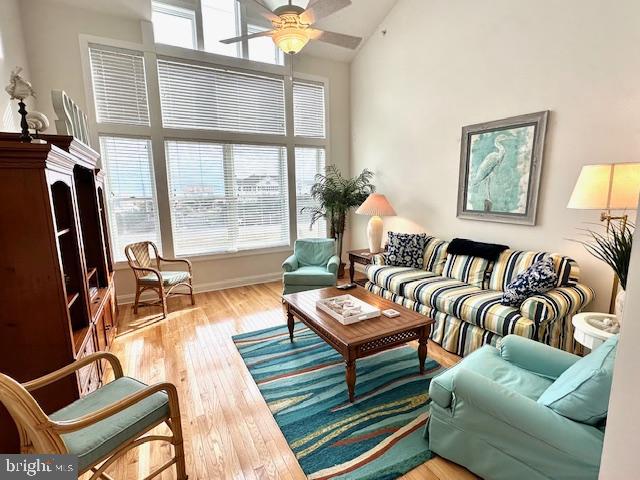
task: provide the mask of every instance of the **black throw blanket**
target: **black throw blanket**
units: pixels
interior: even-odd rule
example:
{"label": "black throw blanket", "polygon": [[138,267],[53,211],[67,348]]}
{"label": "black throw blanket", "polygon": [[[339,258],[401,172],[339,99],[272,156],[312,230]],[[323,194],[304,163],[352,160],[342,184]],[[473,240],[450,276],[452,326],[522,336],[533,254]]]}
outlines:
{"label": "black throw blanket", "polygon": [[449,243],[447,253],[454,255],[463,255],[479,257],[492,261],[496,261],[501,253],[510,247],[503,245],[478,242],[466,239],[456,238]]}

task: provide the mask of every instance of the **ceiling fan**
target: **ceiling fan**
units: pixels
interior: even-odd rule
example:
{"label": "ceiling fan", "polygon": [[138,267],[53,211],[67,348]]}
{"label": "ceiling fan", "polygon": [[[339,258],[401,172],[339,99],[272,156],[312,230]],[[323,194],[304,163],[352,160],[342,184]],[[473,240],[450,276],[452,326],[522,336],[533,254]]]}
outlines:
{"label": "ceiling fan", "polygon": [[295,54],[301,51],[310,40],[317,40],[350,49],[356,49],[363,38],[318,29],[311,27],[318,21],[352,4],[351,0],[310,0],[306,9],[292,4],[292,0],[289,0],[287,5],[281,6],[272,11],[260,0],[238,0],[241,4],[254,11],[266,20],[265,25],[272,29],[255,33],[222,40],[221,43],[230,44],[255,38],[269,36],[282,51],[289,54]]}

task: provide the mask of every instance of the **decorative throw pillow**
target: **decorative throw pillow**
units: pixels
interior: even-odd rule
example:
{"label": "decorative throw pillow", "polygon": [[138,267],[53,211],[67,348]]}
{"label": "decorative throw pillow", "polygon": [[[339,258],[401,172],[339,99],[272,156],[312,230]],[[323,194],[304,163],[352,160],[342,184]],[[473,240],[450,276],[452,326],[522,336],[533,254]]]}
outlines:
{"label": "decorative throw pillow", "polygon": [[425,234],[408,234],[392,232],[388,232],[388,246],[385,260],[386,265],[407,267],[421,269],[423,266],[423,258],[425,247],[429,237]]}
{"label": "decorative throw pillow", "polygon": [[538,399],[537,403],[547,406],[559,414],[575,421],[592,425],[598,425],[607,417],[609,400],[618,338],[616,334],[585,357],[579,359],[559,376]]}
{"label": "decorative throw pillow", "polygon": [[453,255],[449,253],[444,266],[442,276],[455,279],[468,284],[482,289],[484,284],[485,278],[490,268],[492,262],[484,258],[464,255]]}
{"label": "decorative throw pillow", "polygon": [[424,270],[434,273],[436,275],[441,275],[442,273],[447,256],[447,252],[448,242],[432,237],[428,237],[428,239],[424,254],[424,261],[423,266]]}
{"label": "decorative throw pillow", "polygon": [[553,261],[550,257],[546,257],[533,264],[519,275],[508,285],[503,293],[501,303],[508,306],[519,307],[528,298],[534,295],[544,293],[552,289],[556,286],[557,278],[557,274],[554,267]]}

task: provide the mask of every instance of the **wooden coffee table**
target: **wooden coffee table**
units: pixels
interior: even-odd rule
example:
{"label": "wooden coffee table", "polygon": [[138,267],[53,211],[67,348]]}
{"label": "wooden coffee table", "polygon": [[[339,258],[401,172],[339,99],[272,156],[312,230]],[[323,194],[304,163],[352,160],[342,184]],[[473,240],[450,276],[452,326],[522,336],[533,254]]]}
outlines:
{"label": "wooden coffee table", "polygon": [[[418,358],[420,375],[424,373],[424,366],[427,353],[427,343],[434,320],[428,317],[375,295],[360,287],[344,291],[332,287],[323,289],[306,291],[282,296],[287,312],[287,322],[291,341],[294,342],[294,316],[343,356],[346,366],[346,380],[350,402],[354,401],[356,374],[356,360],[390,349],[414,340],[418,340]],[[401,315],[394,318],[380,317],[366,320],[350,325],[343,325],[326,313],[316,307],[316,300],[333,297],[344,294],[349,294],[381,310],[391,308],[397,310]]]}

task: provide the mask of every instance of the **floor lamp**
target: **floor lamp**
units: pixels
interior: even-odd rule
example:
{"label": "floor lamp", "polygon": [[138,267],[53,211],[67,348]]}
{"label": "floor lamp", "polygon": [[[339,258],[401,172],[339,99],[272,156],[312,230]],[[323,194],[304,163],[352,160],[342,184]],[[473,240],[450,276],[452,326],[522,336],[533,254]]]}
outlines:
{"label": "floor lamp", "polygon": [[[613,221],[620,221],[622,229],[626,227],[628,220],[628,215],[624,213],[620,215],[612,215],[612,211],[618,211],[635,210],[638,205],[638,200],[640,193],[640,163],[615,163],[583,166],[569,201],[568,208],[574,209],[597,210],[601,211],[600,221],[606,222],[606,228],[609,229]],[[614,276],[610,308],[610,312],[613,312],[618,286],[618,279]]]}

